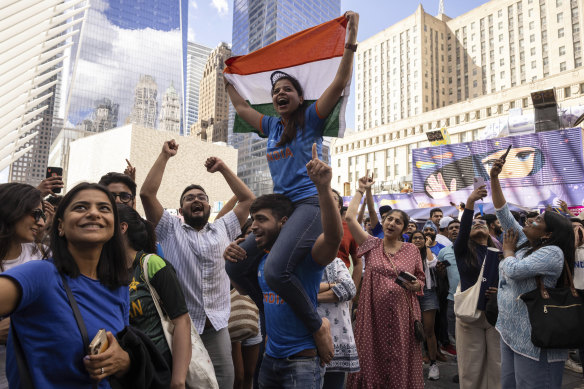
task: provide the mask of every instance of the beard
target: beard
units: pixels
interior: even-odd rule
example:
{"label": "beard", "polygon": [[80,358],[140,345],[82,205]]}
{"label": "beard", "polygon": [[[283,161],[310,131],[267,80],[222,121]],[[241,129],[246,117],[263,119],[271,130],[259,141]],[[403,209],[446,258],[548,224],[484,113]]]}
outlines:
{"label": "beard", "polygon": [[496,236],[500,236],[501,235],[503,231],[502,227],[495,227],[494,230],[494,232]]}
{"label": "beard", "polygon": [[194,216],[183,213],[184,221],[185,223],[194,228],[198,230],[204,227],[207,223],[210,216],[210,208],[208,209],[203,211],[203,216]]}

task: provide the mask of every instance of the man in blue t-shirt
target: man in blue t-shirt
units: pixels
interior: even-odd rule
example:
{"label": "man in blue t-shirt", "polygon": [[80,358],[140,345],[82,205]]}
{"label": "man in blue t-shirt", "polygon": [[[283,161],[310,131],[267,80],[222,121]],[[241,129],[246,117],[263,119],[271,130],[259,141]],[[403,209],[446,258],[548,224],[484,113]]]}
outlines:
{"label": "man in blue t-shirt", "polygon": [[427,239],[427,246],[432,252],[437,257],[441,249],[445,247],[445,246],[437,242],[436,243],[437,228],[432,220],[428,220],[425,224],[423,228],[423,232]]}
{"label": "man in blue t-shirt", "polygon": [[[270,289],[265,279],[263,270],[267,257],[267,253],[260,262],[258,269],[258,280],[263,293],[263,303],[265,316],[267,337],[266,351],[262,363],[259,376],[260,387],[275,387],[286,388],[291,387],[320,389],[324,375],[324,364],[332,359],[333,353],[319,358],[313,335],[304,325],[299,317],[303,312],[293,312],[288,304]],[[316,158],[315,153],[312,160],[307,164],[308,175],[315,184],[318,192],[323,232],[317,239],[310,252],[302,262],[298,264],[294,271],[302,283],[302,288],[316,307],[321,278],[325,267],[336,257],[343,233],[341,218],[330,185],[332,174],[332,168]],[[271,194],[258,197],[252,205],[250,211],[253,221],[252,228],[258,247],[268,252],[278,237],[293,209],[292,200],[281,194]],[[331,326],[326,318],[322,318],[323,325]],[[240,247],[232,245],[228,249],[236,250]]]}

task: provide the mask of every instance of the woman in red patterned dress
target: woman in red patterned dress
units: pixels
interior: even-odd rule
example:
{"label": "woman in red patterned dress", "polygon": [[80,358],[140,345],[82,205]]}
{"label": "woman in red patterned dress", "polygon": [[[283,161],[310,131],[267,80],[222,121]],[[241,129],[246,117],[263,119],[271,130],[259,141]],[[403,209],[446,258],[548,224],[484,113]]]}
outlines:
{"label": "woman in red patterned dress", "polygon": [[[420,309],[416,295],[422,295],[425,278],[420,253],[417,247],[410,243],[401,242],[401,238],[407,227],[409,220],[408,214],[400,210],[391,210],[382,221],[384,239],[379,239],[368,234],[361,228],[356,218],[359,204],[366,190],[370,190],[373,180],[367,177],[359,178],[359,187],[348,208],[346,217],[350,231],[359,247],[357,255],[365,257],[365,274],[360,295],[355,332],[355,336],[361,371],[349,375],[347,388],[424,388],[421,348],[414,335],[414,320],[421,320]],[[418,280],[404,283],[403,287],[394,282],[401,271],[412,273]]]}

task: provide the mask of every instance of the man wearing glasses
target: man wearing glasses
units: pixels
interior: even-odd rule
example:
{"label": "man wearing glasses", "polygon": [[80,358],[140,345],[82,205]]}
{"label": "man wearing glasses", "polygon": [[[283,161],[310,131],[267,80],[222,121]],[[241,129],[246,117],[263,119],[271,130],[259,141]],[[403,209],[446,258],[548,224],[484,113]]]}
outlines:
{"label": "man wearing glasses", "polygon": [[184,217],[184,222],[165,211],[157,198],[157,193],[160,186],[166,165],[171,157],[177,155],[178,145],[172,140],[164,143],[162,150],[147,176],[141,189],[140,195],[147,219],[155,225],[157,237],[166,255],[165,257],[175,268],[184,293],[190,316],[211,358],[220,388],[233,388],[234,378],[234,370],[231,353],[231,342],[227,328],[230,311],[230,282],[225,270],[223,255],[224,250],[241,232],[241,227],[249,216],[249,208],[255,197],[249,189],[223,161],[215,157],[208,158],[204,167],[211,173],[220,172],[239,201],[234,209],[213,223],[208,223],[211,207],[208,196],[200,185],[189,185],[183,191],[180,197],[180,206],[179,213]]}
{"label": "man wearing glasses", "polygon": [[137,186],[135,182],[128,175],[114,172],[110,172],[100,178],[99,184],[105,186],[111,192],[115,199],[116,203],[123,203],[135,209],[135,201]]}

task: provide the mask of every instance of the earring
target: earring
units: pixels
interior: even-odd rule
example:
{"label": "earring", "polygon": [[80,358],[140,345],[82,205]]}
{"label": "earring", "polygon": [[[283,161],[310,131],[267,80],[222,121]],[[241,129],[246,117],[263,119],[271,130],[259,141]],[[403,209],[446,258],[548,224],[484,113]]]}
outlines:
{"label": "earring", "polygon": [[60,230],[58,234],[60,237],[64,236],[64,234],[62,230],[61,231]]}

